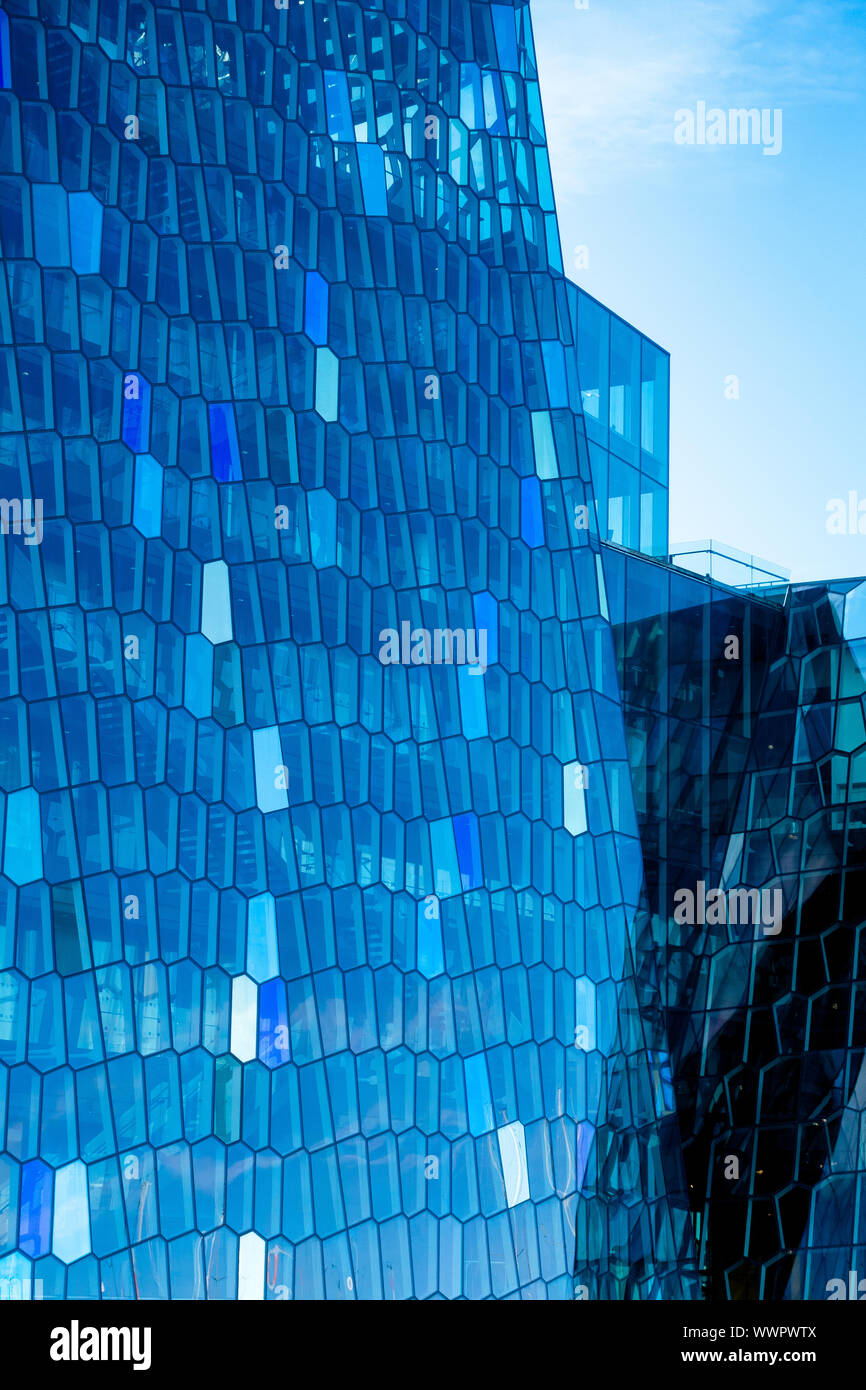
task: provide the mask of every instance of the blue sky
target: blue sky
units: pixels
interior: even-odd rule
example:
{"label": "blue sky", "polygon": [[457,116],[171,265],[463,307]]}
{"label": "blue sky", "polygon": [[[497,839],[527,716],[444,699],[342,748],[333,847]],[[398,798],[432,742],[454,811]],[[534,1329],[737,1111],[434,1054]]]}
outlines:
{"label": "blue sky", "polygon": [[[866,535],[827,532],[828,503],[855,491],[866,507],[866,7],[861,0],[590,0],[585,10],[570,0],[533,0],[531,5],[566,271],[592,294],[662,344],[672,354],[671,541],[712,538],[785,566],[797,580],[866,574]],[[751,145],[691,146],[675,143],[675,113],[701,103],[726,110],[742,107],[782,111],[782,149],[776,158]],[[588,268],[575,270],[575,247],[588,247]],[[726,381],[738,377],[739,399],[726,398]]]}

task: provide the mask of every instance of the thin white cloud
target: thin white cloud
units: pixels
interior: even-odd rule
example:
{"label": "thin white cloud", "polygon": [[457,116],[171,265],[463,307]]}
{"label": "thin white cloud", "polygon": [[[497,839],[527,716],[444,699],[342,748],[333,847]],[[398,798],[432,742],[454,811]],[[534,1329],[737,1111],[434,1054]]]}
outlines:
{"label": "thin white cloud", "polygon": [[709,105],[784,108],[813,101],[855,99],[866,81],[866,36],[852,43],[852,28],[861,0],[746,0],[590,0],[588,10],[576,10],[572,0],[531,0],[541,88],[555,180],[561,202],[638,168],[662,169],[677,148],[672,141],[675,111],[704,99]]}

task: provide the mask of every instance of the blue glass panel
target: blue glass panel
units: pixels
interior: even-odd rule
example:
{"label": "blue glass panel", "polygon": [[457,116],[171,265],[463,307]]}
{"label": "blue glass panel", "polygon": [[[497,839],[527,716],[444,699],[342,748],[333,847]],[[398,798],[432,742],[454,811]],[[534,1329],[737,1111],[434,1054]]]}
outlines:
{"label": "blue glass panel", "polygon": [[229,403],[209,405],[209,415],[213,477],[222,482],[233,482],[242,480],[240,453],[234,407]]}
{"label": "blue glass panel", "polygon": [[328,340],[328,321],[329,289],[327,281],[315,271],[309,271],[305,278],[305,295],[304,330],[315,345],[325,345]]}
{"label": "blue glass panel", "polygon": [[364,210],[368,217],[387,216],[388,210],[385,174],[385,152],[377,145],[359,144],[357,150],[364,202]]}
{"label": "blue glass panel", "polygon": [[537,478],[523,478],[521,482],[521,537],[532,549],[544,544],[544,529],[543,525],[540,482]]}
{"label": "blue glass panel", "polygon": [[231,641],[233,635],[229,569],[223,561],[214,561],[204,565],[202,573],[202,605],[201,632],[214,645]]}
{"label": "blue glass panel", "polygon": [[533,411],[532,416],[532,430],[536,472],[539,478],[551,479],[558,477],[558,468],[556,451],[549,411]]}
{"label": "blue glass panel", "polygon": [[462,884],[464,891],[481,885],[483,878],[481,866],[481,844],[477,817],[471,812],[453,818],[454,833]]}
{"label": "blue glass panel", "polygon": [[541,343],[549,402],[552,408],[566,407],[568,403],[568,394],[565,359],[565,350],[562,344],[557,341],[545,341]]}
{"label": "blue glass panel", "polygon": [[43,868],[42,847],[42,837],[39,796],[33,788],[26,788],[9,795],[6,801],[3,871],[6,876],[19,885],[34,882],[42,877]]}
{"label": "blue glass panel", "polygon": [[67,1265],[81,1259],[91,1251],[87,1178],[87,1167],[83,1162],[75,1161],[57,1170],[55,1178],[53,1232],[52,1244],[55,1255]]}
{"label": "blue glass panel", "polygon": [[429,824],[434,872],[435,893],[440,896],[449,896],[460,891],[460,880],[453,826],[451,820],[443,820]]}
{"label": "blue glass panel", "polygon": [[7,88],[11,86],[11,60],[9,42],[9,25],[8,16],[0,10],[0,88]]}
{"label": "blue glass panel", "polygon": [[346,73],[339,71],[327,71],[324,75],[324,83],[328,134],[333,140],[346,141],[354,141],[355,135],[353,126]]}
{"label": "blue glass panel", "polygon": [[70,266],[69,206],[67,194],[63,188],[52,184],[35,184],[32,190],[33,201],[34,239],[36,259],[45,267]]}
{"label": "blue glass panel", "polygon": [[494,4],[490,6],[494,26],[499,62],[502,69],[514,72],[519,71],[519,63],[516,30],[516,11],[511,5]]}
{"label": "blue glass panel", "polygon": [[469,740],[486,737],[489,732],[487,713],[487,702],[484,678],[480,666],[476,667],[465,665],[458,668],[458,684],[462,727],[465,738]]}
{"label": "blue glass panel", "polygon": [[485,1056],[482,1052],[464,1060],[468,1123],[470,1132],[475,1135],[481,1135],[493,1129],[495,1123]]}
{"label": "blue glass panel", "polygon": [[162,519],[163,470],[157,461],[149,454],[140,454],[136,460],[133,523],[143,536],[148,537],[158,536],[161,530]]}
{"label": "blue glass panel", "polygon": [[276,930],[275,902],[271,894],[262,894],[250,900],[248,907],[247,950],[247,971],[254,980],[262,982],[270,980],[278,974],[279,963]]}
{"label": "blue glass panel", "polygon": [[47,1165],[37,1160],[23,1165],[21,1172],[19,1234],[19,1244],[22,1251],[34,1259],[50,1252],[51,1245],[50,1241],[53,1188],[53,1173]]}
{"label": "blue glass panel", "polygon": [[144,453],[150,448],[151,384],[138,373],[131,373],[124,377],[123,390],[123,415],[122,440],[135,454]]}
{"label": "blue glass panel", "polygon": [[100,253],[103,218],[103,206],[90,192],[69,193],[70,257],[72,267],[79,275],[98,274],[100,267]]}
{"label": "blue glass panel", "polygon": [[[476,630],[477,630],[476,653],[479,659],[478,664],[489,667],[497,664],[499,657],[499,613],[498,604],[493,594],[486,591],[475,595],[473,600]],[[482,654],[486,659],[482,661]]]}
{"label": "blue glass panel", "polygon": [[289,805],[287,769],[284,764],[278,727],[257,729],[253,733],[253,741],[256,777],[256,792],[259,809],[264,812],[277,811]]}

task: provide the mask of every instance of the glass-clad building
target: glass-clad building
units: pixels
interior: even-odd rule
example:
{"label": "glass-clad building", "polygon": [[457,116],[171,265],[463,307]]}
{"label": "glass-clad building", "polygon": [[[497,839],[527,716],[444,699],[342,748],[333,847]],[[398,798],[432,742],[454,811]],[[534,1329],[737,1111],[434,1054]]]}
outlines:
{"label": "glass-clad building", "polygon": [[564,278],[527,3],[478,0],[1,0],[0,62],[0,1297],[15,1299],[663,1299],[808,1297],[866,1264],[863,1054],[866,585],[726,585],[668,561],[668,354]]}

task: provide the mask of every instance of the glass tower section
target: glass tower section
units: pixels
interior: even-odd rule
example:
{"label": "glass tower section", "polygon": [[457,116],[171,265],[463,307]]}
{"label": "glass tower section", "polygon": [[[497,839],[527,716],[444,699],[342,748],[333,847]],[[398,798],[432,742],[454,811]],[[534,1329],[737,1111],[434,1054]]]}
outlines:
{"label": "glass tower section", "polygon": [[[0,728],[0,1116],[0,1281],[8,1297],[164,1299],[673,1298],[697,1295],[696,1262],[596,518],[575,345],[575,296],[564,281],[527,4],[440,0],[277,0],[5,0],[0,17]],[[666,362],[617,319],[608,345],[610,468],[666,484]],[[664,551],[654,510],[649,530],[621,531],[621,543]]]}

